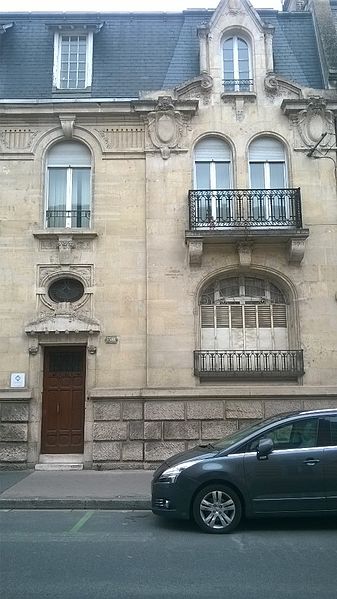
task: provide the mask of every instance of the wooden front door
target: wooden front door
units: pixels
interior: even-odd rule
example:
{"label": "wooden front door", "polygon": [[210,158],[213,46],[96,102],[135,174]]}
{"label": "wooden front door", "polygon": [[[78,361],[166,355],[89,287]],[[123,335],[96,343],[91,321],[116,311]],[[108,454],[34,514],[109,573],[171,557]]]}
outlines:
{"label": "wooden front door", "polygon": [[45,348],[44,363],[44,374],[42,408],[42,438],[41,453],[83,453],[84,433],[84,408],[85,386],[85,347],[76,347],[59,347]]}

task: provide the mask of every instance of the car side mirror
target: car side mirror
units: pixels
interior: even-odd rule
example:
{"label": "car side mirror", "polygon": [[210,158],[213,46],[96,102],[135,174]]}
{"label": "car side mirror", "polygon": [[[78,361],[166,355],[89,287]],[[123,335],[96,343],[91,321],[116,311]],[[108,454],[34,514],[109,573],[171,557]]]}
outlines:
{"label": "car side mirror", "polygon": [[273,442],[271,438],[264,438],[259,441],[257,448],[257,459],[261,460],[265,460],[268,459],[268,455],[272,452],[274,446]]}

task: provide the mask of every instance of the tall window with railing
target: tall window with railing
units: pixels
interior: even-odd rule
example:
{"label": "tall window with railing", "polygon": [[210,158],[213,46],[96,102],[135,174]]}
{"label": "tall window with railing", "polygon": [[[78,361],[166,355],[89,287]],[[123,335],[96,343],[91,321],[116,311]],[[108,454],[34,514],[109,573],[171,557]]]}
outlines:
{"label": "tall window with railing", "polygon": [[239,36],[235,35],[226,39],[223,44],[223,56],[224,78],[224,92],[249,92],[253,91],[253,87],[252,64],[250,47],[247,41]]}
{"label": "tall window with railing", "polygon": [[47,154],[46,191],[46,228],[88,228],[90,224],[91,173],[91,154],[87,147],[83,144],[71,141],[56,143]]}
{"label": "tall window with railing", "polygon": [[223,140],[214,136],[204,137],[196,146],[194,153],[195,182],[194,186],[199,192],[196,206],[198,222],[211,224],[216,222],[219,219],[228,219],[230,216],[230,206],[224,202],[219,202],[219,190],[228,189],[232,188],[232,155],[230,146]]}
{"label": "tall window with railing", "polygon": [[216,279],[202,290],[200,297],[200,343],[201,349],[195,352],[195,374],[202,377],[218,376],[249,376],[255,378],[261,376],[272,376],[278,378],[295,378],[303,373],[302,350],[289,349],[288,320],[288,303],[283,291],[270,280],[251,276],[240,275]]}
{"label": "tall window with railing", "polygon": [[[287,173],[285,150],[283,144],[275,138],[267,136],[260,136],[251,143],[249,149],[249,168],[250,188],[257,191],[251,198],[250,212],[253,220],[257,222],[287,222],[289,218],[290,206],[289,199]],[[261,190],[270,190],[271,194],[265,193],[261,193]]]}

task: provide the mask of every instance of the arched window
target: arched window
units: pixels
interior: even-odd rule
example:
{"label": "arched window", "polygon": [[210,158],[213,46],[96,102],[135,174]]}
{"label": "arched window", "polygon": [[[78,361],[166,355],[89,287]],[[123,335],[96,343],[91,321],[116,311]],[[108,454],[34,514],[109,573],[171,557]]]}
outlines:
{"label": "arched window", "polygon": [[231,150],[228,144],[223,140],[219,138],[210,136],[201,140],[196,146],[194,153],[195,175],[195,189],[200,191],[196,196],[196,204],[197,222],[204,224],[224,218],[226,218],[226,205],[220,201],[220,194],[215,193],[218,190],[223,190],[232,188],[232,163]]}
{"label": "arched window", "polygon": [[[250,188],[259,192],[252,195],[251,216],[257,221],[271,221],[286,222],[293,210],[290,205],[290,196],[287,190],[288,186],[285,152],[283,144],[277,139],[267,136],[261,136],[253,141],[250,145],[249,150],[249,170]],[[269,193],[263,193],[259,190],[273,190]]]}
{"label": "arched window", "polygon": [[243,276],[238,276],[217,279],[203,289],[200,298],[201,350],[231,350],[235,351],[250,350],[288,350],[287,307],[286,298],[281,290],[269,280],[255,277]]}
{"label": "arched window", "polygon": [[91,154],[87,147],[81,143],[70,141],[56,143],[49,151],[47,157],[47,175],[46,190],[47,194],[46,227],[51,228],[66,228],[71,227],[86,228],[90,226],[91,167]]}
{"label": "arched window", "polygon": [[225,40],[223,46],[224,83],[224,87],[225,91],[252,91],[253,85],[250,50],[248,43],[242,37],[234,36]]}

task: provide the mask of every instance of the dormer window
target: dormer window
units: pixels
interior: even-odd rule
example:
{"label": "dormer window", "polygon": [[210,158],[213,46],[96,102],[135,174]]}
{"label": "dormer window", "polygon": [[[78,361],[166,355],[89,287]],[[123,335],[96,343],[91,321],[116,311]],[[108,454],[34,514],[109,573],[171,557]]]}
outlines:
{"label": "dormer window", "polygon": [[93,32],[87,32],[75,31],[67,32],[63,31],[55,33],[54,50],[54,71],[53,84],[55,88],[65,90],[84,90],[90,88],[92,77]]}
{"label": "dormer window", "polygon": [[224,40],[223,48],[224,80],[224,92],[249,92],[253,91],[253,84],[251,63],[250,48],[248,42],[239,36],[233,36]]}

